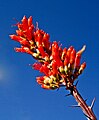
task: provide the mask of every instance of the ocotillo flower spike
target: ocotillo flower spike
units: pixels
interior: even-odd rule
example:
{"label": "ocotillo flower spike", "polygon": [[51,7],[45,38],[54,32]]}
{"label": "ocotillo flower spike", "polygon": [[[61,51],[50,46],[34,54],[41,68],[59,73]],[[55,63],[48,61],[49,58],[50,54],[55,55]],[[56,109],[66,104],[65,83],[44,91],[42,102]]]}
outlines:
{"label": "ocotillo flower spike", "polygon": [[[71,46],[68,48],[66,48],[62,49],[58,42],[55,41],[51,43],[49,40],[50,38],[49,34],[38,28],[39,29],[35,29],[34,25],[32,22],[32,17],[26,18],[26,16],[24,16],[21,22],[16,24],[18,28],[18,30],[16,30],[16,34],[10,35],[10,38],[20,43],[21,45],[21,47],[19,48],[15,48],[16,53],[17,52],[20,52],[27,53],[33,56],[38,62],[34,63],[32,67],[33,68],[37,70],[38,70],[44,74],[44,76],[37,78],[38,85],[39,84],[41,84],[41,87],[47,89],[56,89],[60,87],[61,87],[61,85],[65,83],[66,84],[69,82],[73,82],[82,72],[86,66],[86,63],[80,64],[80,61],[82,53],[85,49],[85,46],[79,51],[77,53],[73,46]],[[68,81],[71,80],[73,81]],[[45,82],[46,81],[48,82]]]}

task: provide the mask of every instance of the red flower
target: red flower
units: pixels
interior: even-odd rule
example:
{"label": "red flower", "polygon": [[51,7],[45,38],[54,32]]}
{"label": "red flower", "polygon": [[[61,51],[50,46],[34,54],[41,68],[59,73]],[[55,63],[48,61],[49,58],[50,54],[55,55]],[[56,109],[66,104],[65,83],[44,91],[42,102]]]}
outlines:
{"label": "red flower", "polygon": [[83,73],[82,72],[86,67],[86,63],[84,63],[86,62],[82,63],[79,70],[79,74]]}
{"label": "red flower", "polygon": [[64,66],[67,66],[69,62],[69,60],[67,56],[65,56],[64,62]]}
{"label": "red flower", "polygon": [[81,56],[80,54],[76,54],[75,61],[75,68],[78,68],[80,66],[80,62]]}
{"label": "red flower", "polygon": [[67,54],[68,59],[70,59],[70,56],[73,49],[73,46],[70,46],[67,51],[66,56]]}
{"label": "red flower", "polygon": [[15,48],[15,51],[18,52],[22,52],[30,54],[33,54],[33,51],[32,53],[28,47],[21,46],[23,47],[19,48]]}
{"label": "red flower", "polygon": [[29,27],[33,26],[34,29],[34,25],[32,23],[32,17],[31,15],[28,19],[28,25]]}
{"label": "red flower", "polygon": [[20,36],[14,35],[15,34],[11,35],[10,36],[11,39],[16,41],[19,42],[23,40],[24,39]]}
{"label": "red flower", "polygon": [[58,69],[57,62],[54,60],[53,59],[52,66],[52,75],[54,75],[58,74]]}
{"label": "red flower", "polygon": [[76,49],[75,51],[74,47],[70,54],[70,61],[69,59],[70,64],[73,64],[75,61],[76,53]]}

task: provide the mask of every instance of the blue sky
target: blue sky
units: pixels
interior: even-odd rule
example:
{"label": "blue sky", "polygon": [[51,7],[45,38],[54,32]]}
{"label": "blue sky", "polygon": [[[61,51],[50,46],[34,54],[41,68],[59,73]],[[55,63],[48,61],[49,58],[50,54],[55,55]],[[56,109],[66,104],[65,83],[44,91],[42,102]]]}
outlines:
{"label": "blue sky", "polygon": [[19,44],[9,38],[9,34],[15,33],[15,28],[10,26],[17,22],[12,18],[16,18],[19,22],[25,14],[28,18],[31,14],[35,25],[35,21],[39,22],[39,27],[50,34],[50,40],[52,41],[56,40],[61,42],[63,47],[68,47],[72,44],[78,51],[85,43],[87,47],[82,57],[82,61],[86,61],[87,65],[85,70],[82,75],[78,78],[79,80],[78,89],[84,99],[88,99],[87,102],[89,106],[93,98],[96,97],[96,101],[93,109],[98,119],[99,119],[99,76],[98,72],[99,70],[99,38],[99,0],[85,0],[81,1],[77,0],[41,0],[0,0],[0,120],[64,120],[86,120],[86,119],[82,112],[80,108],[73,108],[67,107],[71,105],[76,104],[76,102],[73,97],[63,97],[69,92],[61,88],[59,91],[48,91],[40,88],[40,87],[36,82],[36,76],[39,76],[41,74],[37,71],[33,70],[28,64],[31,64],[35,62],[32,57],[26,54],[18,53],[14,52],[14,47],[19,46]]}

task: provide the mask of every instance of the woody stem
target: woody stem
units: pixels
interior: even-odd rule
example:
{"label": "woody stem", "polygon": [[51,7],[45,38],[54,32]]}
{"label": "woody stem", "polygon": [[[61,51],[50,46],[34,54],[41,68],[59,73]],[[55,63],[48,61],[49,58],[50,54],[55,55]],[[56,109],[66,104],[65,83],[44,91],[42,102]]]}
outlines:
{"label": "woody stem", "polygon": [[68,88],[70,91],[72,95],[75,99],[77,102],[79,107],[80,107],[87,118],[89,120],[97,120],[97,119],[91,107],[87,105],[85,101],[79,93],[77,89],[76,90],[76,86],[73,85],[73,87],[72,85],[70,89]]}

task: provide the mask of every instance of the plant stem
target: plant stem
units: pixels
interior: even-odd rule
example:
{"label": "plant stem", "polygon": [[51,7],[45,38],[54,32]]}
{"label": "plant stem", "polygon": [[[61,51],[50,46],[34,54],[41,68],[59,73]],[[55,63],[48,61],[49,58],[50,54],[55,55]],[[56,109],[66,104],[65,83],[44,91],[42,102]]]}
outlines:
{"label": "plant stem", "polygon": [[71,93],[77,102],[78,104],[78,108],[79,106],[82,110],[84,114],[87,118],[89,120],[97,120],[97,119],[92,109],[93,105],[92,106],[88,106],[85,101],[79,93],[77,89],[76,90],[76,86],[72,85],[74,86],[70,86],[72,87],[69,89]]}

